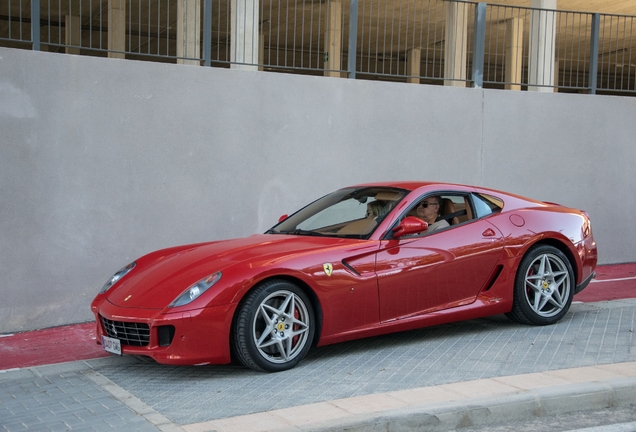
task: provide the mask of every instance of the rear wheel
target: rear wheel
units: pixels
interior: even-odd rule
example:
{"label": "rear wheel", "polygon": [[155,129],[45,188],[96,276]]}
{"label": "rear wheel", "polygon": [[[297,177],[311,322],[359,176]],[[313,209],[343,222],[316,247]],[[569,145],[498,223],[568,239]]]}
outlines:
{"label": "rear wheel", "polygon": [[305,357],[312,343],[315,329],[315,321],[313,307],[307,295],[297,286],[289,282],[281,280],[272,280],[262,284],[248,294],[239,307],[233,326],[232,339],[232,346],[234,354],[243,365],[256,370],[275,372],[293,368]]}
{"label": "rear wheel", "polygon": [[555,247],[547,245],[539,245],[530,249],[521,261],[515,280],[513,310],[506,315],[515,322],[533,325],[548,325],[558,322],[568,311],[574,295],[574,276],[571,264],[565,255]]}

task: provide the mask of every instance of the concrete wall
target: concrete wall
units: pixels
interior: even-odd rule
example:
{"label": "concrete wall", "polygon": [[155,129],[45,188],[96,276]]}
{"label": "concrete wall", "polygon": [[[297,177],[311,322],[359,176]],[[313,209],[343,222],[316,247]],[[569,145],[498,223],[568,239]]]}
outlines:
{"label": "concrete wall", "polygon": [[0,48],[0,332],[11,332],[90,320],[89,304],[99,288],[120,267],[150,250],[180,244],[247,235],[267,230],[279,217],[338,187],[361,182],[398,179],[428,179],[489,186],[585,209],[592,215],[602,263],[636,261],[636,251],[629,243],[636,238],[636,229],[628,218],[636,212],[632,166],[636,165],[636,148],[631,137],[636,136],[636,98],[498,91],[348,80],[73,56]]}

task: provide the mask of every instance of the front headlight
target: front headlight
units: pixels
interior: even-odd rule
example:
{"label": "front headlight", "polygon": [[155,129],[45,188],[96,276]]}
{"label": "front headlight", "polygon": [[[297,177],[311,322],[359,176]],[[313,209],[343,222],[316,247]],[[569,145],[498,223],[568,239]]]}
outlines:
{"label": "front headlight", "polygon": [[99,294],[103,294],[110,288],[118,281],[122,278],[136,266],[136,262],[132,262],[115,273],[104,285],[100,290]]}
{"label": "front headlight", "polygon": [[221,279],[222,273],[220,272],[216,272],[192,285],[176,298],[168,307],[175,307],[185,305],[193,301],[194,300],[211,287]]}

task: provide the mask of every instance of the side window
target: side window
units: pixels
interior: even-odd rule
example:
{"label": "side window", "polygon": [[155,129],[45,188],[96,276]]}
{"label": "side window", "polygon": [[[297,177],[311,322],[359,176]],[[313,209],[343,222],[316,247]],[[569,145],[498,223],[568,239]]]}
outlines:
{"label": "side window", "polygon": [[489,195],[481,194],[473,194],[473,199],[477,218],[481,218],[500,211],[503,207],[503,201],[498,198]]}
{"label": "side window", "polygon": [[[440,202],[440,206],[435,208],[437,212],[437,221],[444,219],[451,226],[463,223],[472,219],[473,215],[469,202],[469,195],[463,194],[442,193],[440,194],[428,194],[417,203],[406,215],[416,216],[421,219],[426,220],[425,216],[427,215],[423,209],[419,207],[420,203],[430,201],[429,197],[434,197],[438,198]],[[431,223],[429,219],[427,222]]]}
{"label": "side window", "polygon": [[440,211],[441,216],[448,221],[450,225],[457,225],[472,219],[472,213],[468,204],[468,195],[445,195],[441,195],[442,201],[442,207]]}

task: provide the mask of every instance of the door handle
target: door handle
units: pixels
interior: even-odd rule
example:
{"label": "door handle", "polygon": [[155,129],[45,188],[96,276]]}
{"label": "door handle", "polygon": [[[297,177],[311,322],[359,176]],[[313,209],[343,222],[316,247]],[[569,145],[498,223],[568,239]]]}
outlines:
{"label": "door handle", "polygon": [[483,232],[482,235],[485,237],[491,237],[496,236],[496,234],[494,230],[490,228],[489,228]]}

